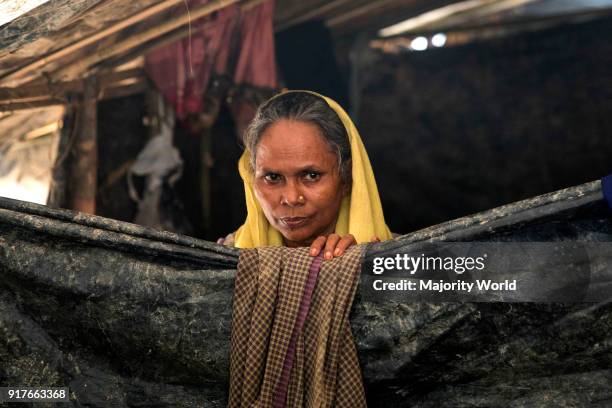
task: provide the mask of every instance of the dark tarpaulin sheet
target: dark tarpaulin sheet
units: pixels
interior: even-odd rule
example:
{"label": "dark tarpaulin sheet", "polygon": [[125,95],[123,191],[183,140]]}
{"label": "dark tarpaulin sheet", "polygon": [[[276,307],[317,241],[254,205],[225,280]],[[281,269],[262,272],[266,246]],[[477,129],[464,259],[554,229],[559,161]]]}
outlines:
{"label": "dark tarpaulin sheet", "polygon": [[[191,238],[112,220],[0,198],[0,386],[41,386],[70,387],[73,406],[108,407],[158,406],[163,407],[221,407],[226,405],[232,296],[238,250]],[[608,303],[574,304],[552,303],[436,303],[370,302],[358,297],[354,302],[351,322],[370,407],[603,407],[612,405],[612,305]],[[366,259],[401,252],[423,241],[612,241],[612,219],[598,181],[541,196],[445,223],[367,248]]]}

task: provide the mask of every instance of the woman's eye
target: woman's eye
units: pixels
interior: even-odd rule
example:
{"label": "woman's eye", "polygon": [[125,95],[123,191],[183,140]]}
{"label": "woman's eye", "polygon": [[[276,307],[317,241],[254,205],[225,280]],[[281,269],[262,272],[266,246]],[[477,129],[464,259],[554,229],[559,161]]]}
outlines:
{"label": "woman's eye", "polygon": [[269,173],[264,176],[264,179],[269,182],[276,182],[280,180],[280,176],[277,174],[273,173]]}
{"label": "woman's eye", "polygon": [[310,181],[314,181],[319,179],[320,175],[320,173],[316,172],[306,172],[304,176],[306,180]]}

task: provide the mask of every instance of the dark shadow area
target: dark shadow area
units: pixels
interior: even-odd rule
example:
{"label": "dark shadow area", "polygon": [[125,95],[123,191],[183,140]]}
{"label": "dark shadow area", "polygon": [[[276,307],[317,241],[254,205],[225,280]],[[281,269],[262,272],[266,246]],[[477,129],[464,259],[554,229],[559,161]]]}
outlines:
{"label": "dark shadow area", "polygon": [[[98,108],[98,189],[96,203],[96,211],[98,215],[123,221],[133,222],[137,212],[138,206],[129,196],[126,174],[132,161],[136,158],[148,141],[147,129],[143,124],[143,118],[146,114],[145,107],[145,99],[143,93],[131,96],[100,101]],[[143,182],[141,178],[136,177],[135,182],[138,191],[142,192]]]}
{"label": "dark shadow area", "polygon": [[612,172],[610,157],[612,150],[612,76],[609,70],[612,52],[608,39],[612,31],[612,18],[576,25],[571,25],[463,46],[394,55],[376,54],[368,67],[363,69],[359,127],[374,166],[388,224],[397,232],[406,232],[543,193],[597,179]]}

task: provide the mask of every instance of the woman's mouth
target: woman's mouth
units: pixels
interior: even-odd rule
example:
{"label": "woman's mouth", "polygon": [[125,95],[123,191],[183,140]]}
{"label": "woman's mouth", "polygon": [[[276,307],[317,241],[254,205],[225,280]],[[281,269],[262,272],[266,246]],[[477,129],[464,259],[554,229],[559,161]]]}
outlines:
{"label": "woman's mouth", "polygon": [[290,229],[296,229],[301,227],[308,222],[308,217],[285,217],[279,219],[281,223],[285,226]]}

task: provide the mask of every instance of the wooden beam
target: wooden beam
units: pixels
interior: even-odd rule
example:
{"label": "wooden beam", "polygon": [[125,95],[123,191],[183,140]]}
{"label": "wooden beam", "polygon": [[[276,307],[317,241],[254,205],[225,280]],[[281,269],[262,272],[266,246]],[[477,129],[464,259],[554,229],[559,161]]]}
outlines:
{"label": "wooden beam", "polygon": [[182,26],[187,25],[192,21],[213,13],[213,12],[238,2],[238,0],[214,0],[192,10],[190,14],[178,16],[157,26],[136,34],[127,38],[123,41],[101,49],[95,54],[87,56],[52,73],[51,76],[56,79],[61,79],[84,72],[90,67],[100,62],[126,52],[144,43],[174,30]]}
{"label": "wooden beam", "polygon": [[371,14],[380,8],[387,5],[392,4],[397,2],[397,0],[380,0],[373,2],[369,2],[364,5],[360,7],[355,8],[330,19],[326,20],[326,25],[331,28],[333,27],[349,21],[354,18],[362,16]]}
{"label": "wooden beam", "polygon": [[72,92],[79,93],[83,92],[83,81],[79,80],[57,83],[28,85],[14,88],[0,88],[0,103],[5,102],[15,102],[21,99],[27,99],[49,97],[53,95],[62,95],[68,92]]}
{"label": "wooden beam", "polygon": [[91,214],[95,214],[96,206],[97,175],[98,159],[97,132],[97,98],[98,90],[96,78],[91,77],[86,80],[80,115],[73,152],[74,158],[68,179],[70,196],[69,203],[69,208]]}
{"label": "wooden beam", "polygon": [[101,74],[99,77],[100,86],[103,87],[111,86],[115,83],[130,79],[141,78],[145,78],[146,74],[144,68],[133,68],[120,71],[113,71]]}
{"label": "wooden beam", "polygon": [[12,86],[20,85],[30,80],[23,75],[40,69],[44,66],[51,62],[56,61],[72,53],[77,50],[92,44],[152,16],[184,2],[184,0],[165,0],[142,11],[133,15],[106,29],[100,31],[90,36],[77,41],[68,46],[55,51],[42,58],[18,68],[0,77],[0,83],[5,83],[12,79]]}
{"label": "wooden beam", "polygon": [[[105,61],[100,64],[101,67],[108,68],[115,67],[128,62],[138,57],[146,54],[154,50],[182,39],[188,36],[191,32],[189,27],[181,27],[162,36],[157,37],[152,40],[147,42],[132,49],[128,52],[119,56],[116,58]],[[246,11],[256,6],[266,0],[248,0],[245,2],[240,4],[240,8],[242,12]]]}
{"label": "wooden beam", "polygon": [[128,84],[124,85],[115,86],[105,89],[99,98],[104,100],[128,96],[132,95],[142,93],[148,88],[148,84],[146,80],[140,79]]}
{"label": "wooden beam", "polygon": [[189,27],[182,27],[172,32],[160,37],[158,37],[135,48],[124,54],[112,59],[105,61],[100,64],[100,67],[105,68],[112,68],[128,62],[142,55],[148,54],[154,50],[182,39],[188,36],[190,32]]}
{"label": "wooden beam", "polygon": [[521,31],[525,29],[529,30],[541,27],[547,27],[562,22],[583,21],[602,17],[603,16],[612,15],[612,7],[608,7],[593,10],[529,17],[515,18],[504,21],[481,23],[476,22],[472,24],[462,24],[454,26],[446,26],[427,30],[410,32],[394,37],[389,38],[389,40],[400,38],[404,38],[416,35],[431,35],[442,31],[448,34],[457,33],[469,33],[476,34],[479,32],[490,30],[516,30]]}
{"label": "wooden beam", "polygon": [[[398,1],[378,4],[378,8],[369,10],[368,12],[360,12],[348,19],[341,21],[336,19],[342,16],[339,12],[326,18],[326,23],[334,37],[339,39],[348,35],[347,41],[357,33],[369,37],[377,37],[377,32],[381,29],[395,24],[399,21],[403,21],[431,10],[443,7],[457,1],[455,0],[428,0],[426,3],[421,0],[396,0]],[[333,26],[329,25],[331,20]]]}
{"label": "wooden beam", "polygon": [[537,26],[569,21],[579,21],[611,15],[612,13],[612,7],[604,7],[593,10],[589,10],[576,12],[562,13],[549,15],[528,17],[514,18],[505,21],[487,22],[481,23],[476,20],[472,23],[468,22],[460,24],[421,29],[412,30],[398,35],[382,39],[379,41],[390,41],[398,39],[407,38],[417,35],[431,35],[439,32],[450,33],[459,33],[476,32],[485,30],[494,29],[514,28],[526,26]]}
{"label": "wooden beam", "polygon": [[23,140],[32,140],[55,133],[57,130],[61,129],[62,125],[62,120],[57,120],[41,127],[28,132],[24,136]]}
{"label": "wooden beam", "polygon": [[274,31],[279,32],[308,20],[320,18],[324,17],[328,13],[330,13],[341,7],[353,2],[355,0],[332,0],[319,7],[312,8],[293,17],[284,19],[277,22],[274,26]]}
{"label": "wooden beam", "polygon": [[[431,10],[386,28],[380,31],[381,37],[388,37],[410,31],[432,29],[441,25],[446,25],[464,22],[471,20],[476,21],[493,13],[513,8],[534,2],[535,0],[465,0]],[[340,23],[339,21],[329,23],[332,25]]]}
{"label": "wooden beam", "polygon": [[43,107],[53,106],[58,105],[62,105],[66,104],[66,100],[56,99],[52,99],[44,99],[32,101],[20,102],[14,102],[0,103],[0,112],[11,112],[20,110],[24,110]]}
{"label": "wooden beam", "polygon": [[[44,84],[27,85],[14,88],[0,88],[0,105],[10,103],[27,102],[34,99],[56,99],[61,100],[63,95],[67,93],[82,93],[84,90],[84,80],[69,81]],[[99,76],[99,88],[103,90],[110,87],[116,86],[115,84],[129,79],[142,80],[145,78],[145,71],[141,68],[134,68],[121,71],[113,71]]]}
{"label": "wooden beam", "polygon": [[[61,105],[66,105],[68,100],[60,99],[45,98],[45,99],[29,101],[7,102],[0,102],[0,114],[24,110]],[[148,87],[148,83],[145,81],[139,81],[130,85],[112,87],[103,91],[100,100],[106,100],[115,98],[124,97],[136,94],[143,93]]]}

